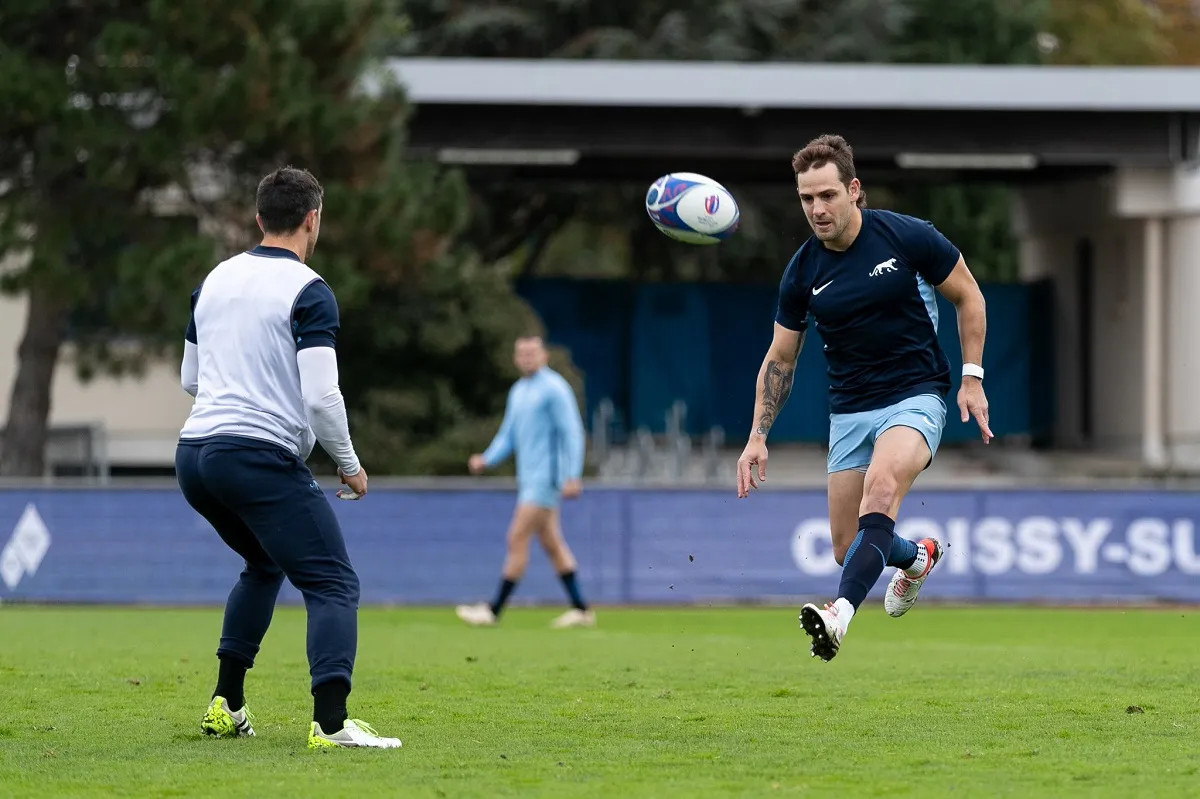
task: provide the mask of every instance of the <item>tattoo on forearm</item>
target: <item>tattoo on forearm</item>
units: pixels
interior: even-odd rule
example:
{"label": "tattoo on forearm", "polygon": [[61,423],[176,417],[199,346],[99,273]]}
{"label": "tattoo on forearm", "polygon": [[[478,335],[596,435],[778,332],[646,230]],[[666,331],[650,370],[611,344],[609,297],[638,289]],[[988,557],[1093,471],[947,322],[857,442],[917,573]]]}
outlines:
{"label": "tattoo on forearm", "polygon": [[763,410],[757,422],[756,433],[766,436],[776,417],[790,395],[793,383],[795,365],[771,360],[766,365],[763,380]]}

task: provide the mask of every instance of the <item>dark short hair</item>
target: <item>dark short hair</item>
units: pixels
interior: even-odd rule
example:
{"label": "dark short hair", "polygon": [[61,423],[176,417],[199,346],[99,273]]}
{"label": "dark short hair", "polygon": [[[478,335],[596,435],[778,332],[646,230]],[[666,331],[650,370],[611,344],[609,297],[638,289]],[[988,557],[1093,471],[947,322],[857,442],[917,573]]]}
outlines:
{"label": "dark short hair", "polygon": [[[805,147],[794,154],[792,161],[793,170],[796,176],[813,168],[820,168],[831,162],[836,166],[841,182],[848,187],[850,182],[856,178],[856,172],[853,151],[848,142],[840,135],[826,134],[813,139]],[[856,204],[860,207],[866,206],[866,191],[861,189]]]}
{"label": "dark short hair", "polygon": [[273,234],[288,234],[300,227],[308,213],[321,207],[323,199],[323,189],[315,177],[308,170],[285,166],[265,176],[258,185],[256,199],[256,209],[264,231]]}

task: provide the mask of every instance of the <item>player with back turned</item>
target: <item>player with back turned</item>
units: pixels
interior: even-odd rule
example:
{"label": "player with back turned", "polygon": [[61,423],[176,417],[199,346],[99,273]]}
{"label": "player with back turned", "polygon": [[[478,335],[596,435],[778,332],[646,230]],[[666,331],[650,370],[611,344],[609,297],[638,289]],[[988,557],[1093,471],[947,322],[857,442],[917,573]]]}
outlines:
{"label": "player with back turned", "polygon": [[279,590],[285,577],[303,594],[308,618],[307,649],[313,699],[307,746],[312,749],[353,747],[398,748],[399,739],[380,737],[368,724],[348,717],[347,704],[357,646],[358,577],[350,561],[337,517],[305,462],[317,441],[336,462],[351,499],[367,494],[367,478],[351,441],[343,397],[339,389],[336,338],[341,324],[334,292],[307,264],[319,236],[324,190],[308,171],[283,167],[263,178],[257,189],[256,218],[264,236],[260,245],[217,264],[192,296],[192,315],[186,333],[180,381],[195,401],[180,435],[176,456],[177,479],[186,500],[246,564],[228,598],[218,649],[219,673],[212,699],[200,725],[203,733],[220,737],[254,736],[244,694],[245,674],[252,667],[271,620]]}
{"label": "player with back turned", "polygon": [[898,618],[913,606],[922,585],[943,554],[939,541],[929,538],[914,542],[894,534],[901,501],[919,474],[933,462],[944,429],[947,410],[944,398],[952,387],[949,363],[937,340],[938,313],[935,288],[956,308],[964,364],[958,404],[962,421],[975,418],[986,444],[991,438],[981,364],[986,324],[984,299],[959,250],[929,222],[892,212],[865,208],[865,194],[857,177],[852,150],[843,137],[826,135],[812,141],[792,158],[797,190],[813,234],[793,256],[781,280],[773,338],[759,373],[752,433],[738,462],[738,497],[745,498],[766,476],[768,432],[791,392],[796,363],[811,314],[825,344],[831,415],[827,466],[829,518],[834,556],[843,569],[837,599],[823,608],[806,603],[799,618],[812,643],[812,654],[828,662],[838,653],[852,617],[886,567],[896,567],[883,601],[888,614]]}

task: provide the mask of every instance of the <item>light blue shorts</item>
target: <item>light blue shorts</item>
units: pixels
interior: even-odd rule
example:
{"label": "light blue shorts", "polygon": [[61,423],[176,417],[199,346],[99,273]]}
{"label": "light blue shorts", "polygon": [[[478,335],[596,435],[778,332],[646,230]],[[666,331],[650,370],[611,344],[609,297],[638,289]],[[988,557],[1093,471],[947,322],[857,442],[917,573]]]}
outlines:
{"label": "light blue shorts", "polygon": [[553,509],[559,506],[561,499],[561,488],[549,484],[540,483],[527,485],[519,485],[517,504],[527,504],[542,508]]}
{"label": "light blue shorts", "polygon": [[918,430],[924,437],[930,449],[931,459],[936,454],[946,423],[947,408],[941,397],[933,394],[923,394],[903,400],[885,408],[855,413],[830,415],[830,440],[827,467],[828,473],[852,469],[865,472],[871,461],[875,439],[885,431],[895,426],[906,426]]}

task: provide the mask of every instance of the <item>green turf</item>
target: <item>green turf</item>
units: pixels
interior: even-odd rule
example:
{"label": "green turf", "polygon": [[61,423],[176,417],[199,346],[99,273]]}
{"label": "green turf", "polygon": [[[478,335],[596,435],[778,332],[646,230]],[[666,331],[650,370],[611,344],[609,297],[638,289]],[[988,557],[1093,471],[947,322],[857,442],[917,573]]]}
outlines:
{"label": "green turf", "polygon": [[1040,609],[943,609],[922,605],[899,621],[870,606],[857,617],[842,653],[829,665],[810,658],[793,610],[600,610],[597,630],[551,631],[551,611],[512,610],[499,629],[467,629],[447,610],[364,610],[351,712],[404,741],[403,750],[310,752],[303,746],[310,711],[302,611],[281,608],[246,686],[259,737],[232,741],[203,738],[197,727],[214,682],[219,610],[46,609],[3,606],[0,617],[0,795],[21,796],[531,797],[906,796],[1195,796],[1200,794],[1200,625],[1197,611],[1055,611]]}

